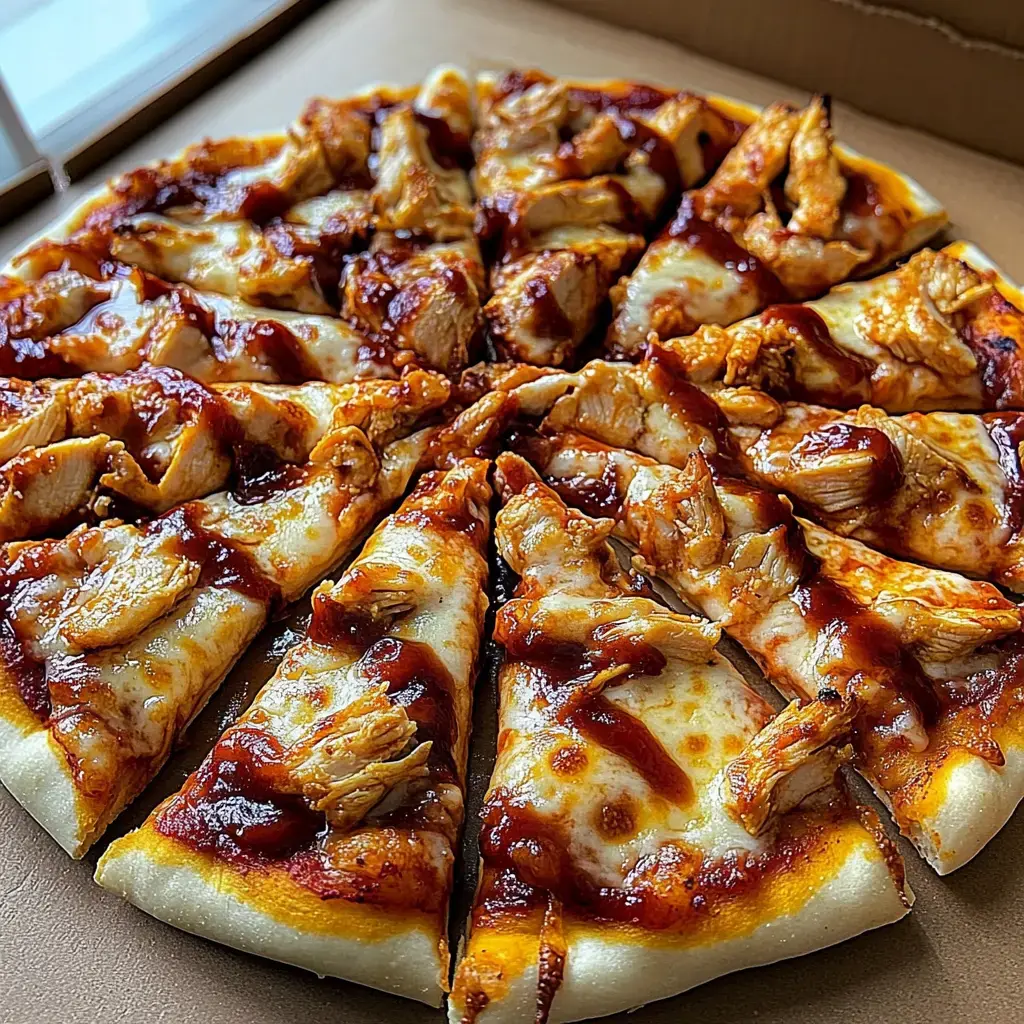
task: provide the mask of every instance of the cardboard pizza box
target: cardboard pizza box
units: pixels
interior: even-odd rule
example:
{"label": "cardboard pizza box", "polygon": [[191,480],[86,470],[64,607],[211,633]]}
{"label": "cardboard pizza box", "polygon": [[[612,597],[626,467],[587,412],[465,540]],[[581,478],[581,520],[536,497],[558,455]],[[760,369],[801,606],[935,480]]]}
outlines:
{"label": "cardboard pizza box", "polygon": [[[821,76],[844,59],[832,40],[854,48],[854,38],[827,34],[834,7],[880,18],[873,6],[817,0],[768,3],[557,0],[619,22],[611,25],[553,5],[509,0],[342,0],[327,5],[251,64],[169,119],[110,162],[0,231],[4,256],[110,174],[174,151],[200,138],[276,128],[290,120],[312,93],[343,94],[376,79],[413,83],[438,62],[455,62],[473,71],[519,64],[573,76],[628,77],[721,93],[761,104],[780,97],[799,101],[810,86],[836,92],[835,120],[841,140],[908,173],[948,206],[954,236],[972,239],[1017,280],[1024,280],[1024,168],[906,126],[857,111],[866,99],[800,68],[808,49],[821,49]],[[155,803],[175,790],[272,672],[277,659],[306,623],[308,606],[301,603],[292,617],[266,630],[193,726],[186,743],[154,783],[83,862],[72,862],[3,790],[0,795],[0,1024],[90,1024],[107,1021],[230,1024],[406,1024],[443,1021],[443,1015],[423,1006],[250,957],[168,928],[100,889],[92,881],[93,864],[107,842],[140,823]],[[704,1024],[807,1024],[836,1019],[848,1024],[930,1020],[1005,1023],[1021,1019],[1021,980],[1024,968],[1024,814],[1017,815],[972,864],[941,880],[901,841],[917,906],[902,922],[818,954],[722,978],[693,992],[608,1021],[649,1024],[699,1020]],[[466,847],[473,850],[475,813],[488,778],[494,745],[494,680],[484,677],[478,687]],[[1019,8],[993,0],[974,0],[968,12],[952,0],[901,0],[901,9],[916,18],[931,11],[957,19],[958,30],[979,34],[1001,7],[1007,15],[1007,44],[1024,44]],[[896,60],[879,38],[871,71],[880,98],[899,92],[899,103],[927,105],[903,63],[915,60],[910,50]],[[716,50],[717,60],[685,50],[669,40],[687,38],[682,21],[702,10],[724,40],[732,33],[754,42]],[[453,920],[460,926],[471,895],[473,863],[462,864]],[[1020,147],[1020,81],[1016,96],[1004,96],[1005,130]],[[784,10],[761,35],[742,18],[757,8]],[[973,96],[983,83],[952,63],[947,68]],[[621,27],[623,22],[655,32],[661,39]],[[755,42],[763,52],[756,66],[748,53]]]}

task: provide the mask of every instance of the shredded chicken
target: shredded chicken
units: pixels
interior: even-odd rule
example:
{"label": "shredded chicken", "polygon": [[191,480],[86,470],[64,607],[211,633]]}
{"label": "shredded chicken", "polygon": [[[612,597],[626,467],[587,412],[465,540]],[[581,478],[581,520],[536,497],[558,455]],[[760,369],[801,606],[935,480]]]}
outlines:
{"label": "shredded chicken", "polygon": [[725,767],[723,793],[726,810],[752,835],[759,836],[766,832],[777,819],[801,803],[807,796],[833,783],[838,767],[852,758],[852,750],[848,743],[849,730],[857,711],[857,702],[843,699],[834,693],[821,693],[817,699],[802,706],[795,700],[748,743],[742,753]]}
{"label": "shredded chicken", "polygon": [[403,707],[391,705],[380,691],[367,695],[335,714],[317,728],[312,738],[295,744],[288,752],[289,781],[313,809],[324,812],[331,826],[340,830],[351,829],[396,786],[428,775],[426,763],[432,746],[430,741],[420,743],[404,754],[414,739],[417,727]]}
{"label": "shredded chicken", "polygon": [[829,120],[829,114],[823,97],[817,95],[802,113],[790,148],[789,171],[785,184],[785,196],[794,206],[788,225],[789,231],[825,239],[832,238],[840,215],[840,206],[846,191],[846,183],[833,150],[834,141]]}
{"label": "shredded chicken", "polygon": [[852,539],[840,537],[800,519],[808,549],[821,560],[823,572],[841,585],[860,602],[896,628],[902,642],[923,661],[949,662],[972,653],[980,646],[1001,639],[1021,628],[1021,612],[1013,603],[1003,598],[992,584],[969,580],[958,575],[892,559]]}
{"label": "shredded chicken", "polygon": [[992,285],[985,282],[966,264],[945,253],[926,250],[913,256],[905,265],[887,278],[885,288],[871,303],[864,303],[856,321],[857,330],[862,336],[905,362],[922,364],[942,374],[957,377],[973,374],[977,368],[977,361],[972,351],[960,337],[952,317],[967,306],[990,293]]}
{"label": "shredded chicken", "polygon": [[765,210],[750,218],[743,230],[743,246],[769,268],[795,298],[805,298],[825,290],[836,282],[847,279],[858,266],[868,260],[871,254],[843,240],[827,241],[811,235],[798,233],[790,227],[785,227],[769,197],[765,197]]}
{"label": "shredded chicken", "polygon": [[730,232],[742,226],[743,220],[757,212],[762,203],[762,197],[774,179],[783,171],[789,158],[790,147],[800,122],[800,115],[788,104],[780,102],[766,107],[753,124],[748,127],[737,144],[727,154],[707,185],[701,190],[705,219],[718,218],[722,227]]}

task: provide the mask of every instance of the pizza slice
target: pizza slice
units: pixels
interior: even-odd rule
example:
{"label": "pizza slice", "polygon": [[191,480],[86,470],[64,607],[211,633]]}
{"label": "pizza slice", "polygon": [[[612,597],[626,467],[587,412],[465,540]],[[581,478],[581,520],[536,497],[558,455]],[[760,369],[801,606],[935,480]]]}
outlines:
{"label": "pizza slice", "polygon": [[[360,423],[341,426],[321,438],[304,466],[283,466],[265,476],[253,492],[236,497],[224,492],[179,506],[138,526],[116,520],[74,530],[64,539],[8,544],[0,556],[0,781],[69,854],[79,858],[161,767],[176,740],[277,606],[294,600],[337,565],[374,518],[403,492],[423,453],[425,433],[390,442],[396,422],[392,413],[376,418],[371,407],[363,409]],[[419,406],[424,413],[438,404],[432,399]]]}
{"label": "pizza slice", "polygon": [[[685,368],[670,346],[655,341],[639,363],[593,361],[575,374],[551,373],[534,380],[520,368],[489,367],[489,385],[497,389],[462,419],[494,417],[489,433],[497,437],[517,417],[544,417],[545,431],[575,430],[619,448],[626,448],[682,469],[693,452],[701,452],[716,471],[742,477],[791,497],[801,509],[834,532],[859,539],[892,555],[987,579],[1018,591],[1024,588],[1020,498],[1022,475],[1019,447],[1024,437],[1024,415],[1010,412],[981,415],[937,412],[892,416],[870,406],[846,412],[797,402],[780,403],[755,388],[688,383]],[[468,381],[481,373],[475,367],[463,375]]]}
{"label": "pizza slice", "polygon": [[837,769],[849,752],[818,704],[791,707],[773,721],[772,709],[714,649],[719,630],[708,621],[675,612],[640,592],[619,566],[608,539],[615,524],[570,510],[514,455],[499,456],[498,483],[506,502],[495,523],[498,549],[520,578],[514,597],[498,611],[494,634],[506,653],[500,676],[500,749],[482,812],[481,872],[465,953],[456,971],[449,1017],[452,1023],[535,1020],[541,1024],[615,1013],[687,990],[724,973],[810,952],[903,917],[912,901],[899,856],[871,812],[852,803]]}
{"label": "pizza slice", "polygon": [[731,324],[774,303],[807,299],[848,278],[867,276],[921,245],[946,223],[946,215],[939,204],[909,178],[834,143],[827,99],[817,96],[801,111],[779,101],[759,111],[736,103],[734,112],[749,126],[706,184],[685,194],[675,218],[647,250],[634,273],[613,292],[614,318],[605,341],[617,356],[632,356],[641,349],[651,331],[663,338],[693,333],[701,324]]}
{"label": "pizza slice", "polygon": [[474,138],[476,165],[472,174],[480,201],[478,231],[495,260],[491,281],[493,295],[483,310],[490,336],[501,355],[541,365],[565,364],[596,326],[612,284],[636,262],[645,246],[644,232],[672,196],[702,179],[719,152],[737,137],[735,125],[703,97],[622,82],[575,82],[532,72],[511,72],[503,76],[483,75],[477,80],[481,122]]}
{"label": "pizza slice", "polygon": [[231,484],[237,499],[250,502],[283,471],[282,463],[305,463],[322,437],[341,426],[372,423],[378,439],[387,431],[394,436],[409,430],[425,411],[445,404],[450,388],[445,377],[414,369],[397,381],[382,380],[340,385],[313,383],[298,386],[247,384],[222,385],[214,390],[169,368],[151,366],[117,375],[90,374],[74,380],[31,383],[0,379],[0,542],[58,534],[76,525],[114,516],[129,519],[166,510],[185,501],[205,496]]}
{"label": "pizza slice", "polygon": [[447,912],[463,806],[473,683],[487,602],[488,462],[470,460],[424,476],[399,510],[380,525],[353,564],[336,583],[324,583],[315,591],[309,633],[287,655],[247,712],[223,735],[198,770],[135,831],[111,844],[98,863],[97,881],[167,923],[244,950],[439,1006],[448,979]]}
{"label": "pizza slice", "polygon": [[839,693],[858,769],[870,780],[902,829],[939,873],[950,872],[972,858],[1006,822],[1024,793],[1024,722],[1021,718],[1021,611],[989,584],[887,558],[848,538],[800,526],[786,500],[746,482],[714,473],[703,455],[694,452],[681,470],[567,431],[550,437],[521,435],[518,444],[560,494],[589,513],[614,517],[619,533],[653,573],[663,577],[685,601],[719,623],[746,648],[785,695],[807,699]]}
{"label": "pizza slice", "polygon": [[[43,241],[14,259],[0,283],[0,368],[9,375],[28,379],[75,376],[86,371],[119,372],[139,367],[144,362],[175,367],[202,381],[261,381],[283,383],[323,380],[338,383],[364,378],[395,376],[412,362],[451,374],[465,365],[479,317],[479,294],[461,279],[474,273],[472,266],[438,264],[429,280],[417,286],[422,294],[432,290],[434,306],[412,294],[383,329],[387,311],[374,322],[261,308],[237,299],[165,282],[142,270],[92,256],[78,244]],[[412,279],[408,273],[397,289],[388,277],[380,280],[392,300]],[[439,313],[445,307],[451,313],[447,319]],[[446,288],[445,271],[453,285]],[[383,297],[382,287],[371,295]]]}
{"label": "pizza slice", "polygon": [[891,416],[870,405],[846,412],[798,403],[787,403],[760,424],[731,423],[729,433],[737,442],[744,475],[763,486],[787,493],[801,509],[834,532],[857,539],[896,556],[990,580],[1019,592],[1024,589],[1024,547],[1021,540],[1022,506],[1020,443],[1024,438],[1024,414],[1008,412],[984,414],[933,412]]}
{"label": "pizza slice", "polygon": [[922,250],[897,269],[868,281],[837,286],[823,298],[805,303],[771,305],[759,315],[727,327],[703,326],[692,336],[667,340],[694,381],[758,386],[780,397],[850,408],[866,402],[892,412],[938,409],[1011,409],[1024,407],[1024,296],[977,249],[959,241],[939,251]]}

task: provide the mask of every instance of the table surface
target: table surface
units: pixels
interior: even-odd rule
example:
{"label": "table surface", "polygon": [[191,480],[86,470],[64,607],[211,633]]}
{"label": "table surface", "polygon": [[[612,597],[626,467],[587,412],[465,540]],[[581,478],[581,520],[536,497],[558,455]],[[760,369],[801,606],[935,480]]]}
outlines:
{"label": "table surface", "polygon": [[[329,1019],[361,1024],[443,1020],[437,1010],[244,955],[164,926],[95,886],[90,876],[103,843],[83,862],[70,861],[8,795],[0,788],[0,1021],[9,1024],[145,1021],[149,1024],[298,1024]],[[767,102],[780,96],[800,100],[800,93],[665,44],[522,0],[347,0],[328,5],[267,53],[142,140],[113,164],[0,231],[0,250],[9,252],[110,173],[174,151],[197,138],[272,129],[290,121],[308,96],[318,93],[341,95],[373,80],[414,82],[436,63],[453,62],[471,71],[520,64],[572,76],[631,77]],[[632,1024],[660,1024],[689,1018],[707,1024],[747,1021],[875,1023],[886,1020],[1005,1022],[1021,1019],[1020,992],[1024,966],[1024,815],[1019,815],[970,866],[941,880],[900,840],[917,902],[913,913],[900,923],[813,955],[721,979],[685,995],[617,1019]],[[836,105],[837,132],[845,142],[905,170],[946,203],[957,235],[973,239],[1019,281],[1024,278],[1024,170]],[[307,614],[301,604],[292,618],[267,629],[195,723],[186,742],[156,781],[110,830],[109,840],[139,823],[158,800],[173,791],[270,674],[276,660]],[[471,821],[489,772],[494,744],[494,686],[485,679],[478,690],[471,772]],[[465,883],[455,906],[459,915],[468,898]]]}

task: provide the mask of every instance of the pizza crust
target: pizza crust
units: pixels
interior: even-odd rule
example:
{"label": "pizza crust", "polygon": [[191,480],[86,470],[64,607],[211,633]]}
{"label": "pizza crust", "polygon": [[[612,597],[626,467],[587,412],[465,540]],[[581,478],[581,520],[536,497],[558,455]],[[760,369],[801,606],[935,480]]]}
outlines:
{"label": "pizza crust", "polygon": [[[385,917],[371,906],[317,899],[325,914],[339,918],[331,932],[292,926],[233,893],[229,878],[233,873],[231,866],[196,853],[158,832],[148,823],[107,851],[99,860],[94,881],[169,925],[241,950],[311,971],[320,976],[336,977],[439,1007],[444,993],[448,963],[443,937],[417,918],[401,923],[394,914]],[[249,878],[246,883],[259,893],[260,881]],[[209,877],[200,869],[206,864],[216,867]]]}
{"label": "pizza crust", "polygon": [[[617,1013],[688,991],[724,974],[799,956],[845,941],[864,932],[897,921],[908,913],[914,897],[908,885],[904,889],[907,903],[902,902],[887,865],[866,833],[863,842],[851,849],[841,867],[794,914],[766,921],[746,936],[689,948],[656,948],[594,933],[569,937],[564,979],[553,1001],[549,1024]],[[478,1018],[480,1024],[509,1024],[534,1018],[537,997],[537,966],[533,965],[510,983],[502,1000],[485,1008]],[[462,1012],[449,1003],[449,1024],[459,1024]]]}
{"label": "pizza crust", "polygon": [[[967,755],[950,760],[931,782],[929,801],[940,801],[934,814],[922,817],[920,827],[914,829],[912,838],[919,851],[939,875],[946,875],[966,864],[978,854],[1005,825],[1024,796],[1024,748],[1003,743],[1005,764],[998,769],[979,757]],[[876,789],[876,793],[884,802],[884,795]]]}
{"label": "pizza crust", "polygon": [[[69,765],[60,748],[46,728],[36,728],[26,732],[10,717],[0,712],[0,782],[31,816],[48,832],[64,851],[74,858],[80,858],[91,843],[93,832],[87,830],[87,817],[76,789]],[[0,687],[8,685],[0,681]]]}

